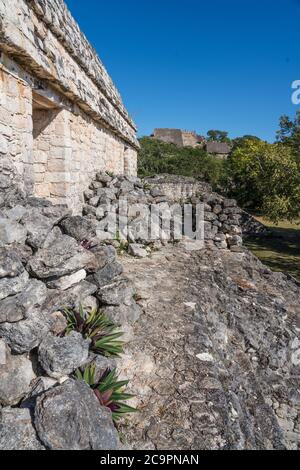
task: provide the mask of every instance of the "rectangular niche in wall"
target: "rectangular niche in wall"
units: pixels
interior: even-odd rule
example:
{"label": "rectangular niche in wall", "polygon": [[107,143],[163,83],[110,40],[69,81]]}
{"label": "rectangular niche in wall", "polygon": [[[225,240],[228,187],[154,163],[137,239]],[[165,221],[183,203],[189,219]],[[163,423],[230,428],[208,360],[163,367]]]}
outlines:
{"label": "rectangular niche in wall", "polygon": [[[53,102],[35,92],[33,94],[33,107],[32,111],[33,129],[33,148],[34,170],[34,194],[38,197],[51,199],[55,199],[54,195],[58,180],[64,182],[66,173],[63,144],[60,148],[56,145],[59,138],[63,143],[64,127],[61,121],[60,116],[63,110]],[[62,198],[65,195],[61,194]]]}

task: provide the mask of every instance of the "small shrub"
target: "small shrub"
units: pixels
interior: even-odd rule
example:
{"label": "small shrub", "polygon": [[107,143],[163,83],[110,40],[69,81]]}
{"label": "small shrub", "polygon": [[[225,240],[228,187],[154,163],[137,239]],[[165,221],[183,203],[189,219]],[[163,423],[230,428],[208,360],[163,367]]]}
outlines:
{"label": "small shrub", "polygon": [[149,191],[153,188],[152,187],[150,184],[146,183],[145,183],[143,187],[144,191]]}
{"label": "small shrub", "polygon": [[117,331],[118,327],[112,322],[108,318],[104,313],[97,309],[94,309],[90,311],[85,311],[81,305],[79,311],[66,309],[64,310],[68,323],[67,328],[65,333],[68,334],[72,331],[76,331],[82,334],[84,338],[88,338],[92,340],[91,350],[98,354],[108,357],[119,357],[123,350],[123,342],[119,341],[119,338],[123,336],[123,332]]}
{"label": "small shrub", "polygon": [[117,231],[115,235],[114,240],[115,241],[119,244],[117,251],[119,255],[123,254],[124,252],[128,252],[129,246],[129,244],[124,237],[121,237],[121,235],[119,231]]}
{"label": "small shrub", "polygon": [[125,404],[124,401],[131,399],[135,396],[124,392],[124,387],[128,384],[127,380],[119,382],[117,372],[115,369],[111,371],[107,370],[98,383],[95,379],[95,365],[87,366],[84,371],[80,370],[77,370],[76,375],[76,379],[85,381],[93,390],[101,406],[105,406],[111,410],[113,419],[116,424],[124,415],[138,411],[136,409]]}
{"label": "small shrub", "polygon": [[118,250],[118,254],[123,254],[124,252],[128,252],[129,247],[129,243],[125,241],[120,241],[119,244]]}

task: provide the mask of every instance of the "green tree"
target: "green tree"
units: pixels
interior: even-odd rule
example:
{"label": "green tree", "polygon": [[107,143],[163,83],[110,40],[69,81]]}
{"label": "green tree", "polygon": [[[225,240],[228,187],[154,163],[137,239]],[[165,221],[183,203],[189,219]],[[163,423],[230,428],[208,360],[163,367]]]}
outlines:
{"label": "green tree", "polygon": [[227,163],[227,169],[229,177],[227,183],[227,189],[239,202],[241,206],[251,210],[260,212],[271,219],[272,221],[277,222],[282,219],[297,220],[300,214],[300,170],[298,161],[291,147],[281,143],[271,144],[262,141],[246,140],[242,146],[236,148],[232,153]]}
{"label": "green tree", "polygon": [[165,143],[149,137],[145,137],[140,140],[141,147],[138,160],[138,172],[140,177],[150,176],[163,173],[181,175],[195,178],[199,180],[205,181],[211,184],[215,190],[220,190],[224,173],[224,161],[213,156],[207,154],[204,149],[187,147],[183,148],[173,144]]}
{"label": "green tree", "polygon": [[278,141],[284,144],[289,146],[293,149],[299,160],[300,160],[300,110],[298,110],[294,119],[292,119],[285,115],[280,118],[280,129],[277,133],[277,137]]}
{"label": "green tree", "polygon": [[207,140],[209,141],[213,141],[220,142],[225,143],[223,142],[229,143],[231,142],[228,136],[228,132],[224,131],[216,130],[209,130],[207,133]]}
{"label": "green tree", "polygon": [[252,141],[260,141],[261,139],[255,136],[251,135],[245,135],[241,137],[238,137],[232,140],[232,150],[234,150],[239,147],[243,146],[246,142],[247,145],[247,141],[251,140]]}

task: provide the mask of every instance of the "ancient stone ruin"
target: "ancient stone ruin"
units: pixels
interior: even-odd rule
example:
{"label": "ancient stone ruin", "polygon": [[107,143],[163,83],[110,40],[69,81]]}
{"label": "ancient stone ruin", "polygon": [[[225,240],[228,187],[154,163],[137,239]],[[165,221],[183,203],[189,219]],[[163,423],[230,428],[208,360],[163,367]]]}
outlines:
{"label": "ancient stone ruin", "polygon": [[188,147],[186,146],[194,147],[198,147],[202,148],[205,143],[205,138],[199,135],[194,131],[190,131],[178,129],[158,128],[154,130],[153,137],[158,140],[168,143],[172,143],[180,147]]}
{"label": "ancient stone ruin", "polygon": [[196,131],[192,131],[177,129],[161,128],[157,128],[151,136],[151,137],[155,139],[166,143],[170,143],[182,148],[184,147],[201,148],[205,149],[209,155],[213,155],[220,158],[226,158],[230,154],[231,148],[229,144],[225,142],[208,141],[202,136],[196,133]]}
{"label": "ancient stone ruin", "polygon": [[36,196],[49,199],[55,203],[66,203],[77,212],[83,204],[82,194],[98,171],[103,170],[126,175],[136,175],[137,147],[136,128],[124,107],[120,96],[98,56],[82,33],[62,0],[0,0],[0,150],[2,171],[15,182],[16,177],[21,181],[20,189]]}

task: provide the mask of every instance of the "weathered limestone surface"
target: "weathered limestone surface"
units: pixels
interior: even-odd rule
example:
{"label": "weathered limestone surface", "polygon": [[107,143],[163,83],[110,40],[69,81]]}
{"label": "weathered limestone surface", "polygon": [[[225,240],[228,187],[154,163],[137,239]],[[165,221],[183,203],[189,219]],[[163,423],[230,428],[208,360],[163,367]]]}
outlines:
{"label": "weathered limestone surface", "polygon": [[242,253],[233,253],[227,250],[188,252],[179,248],[167,247],[147,258],[138,260],[126,256],[123,261],[125,275],[135,283],[138,300],[144,311],[134,329],[133,341],[129,344],[120,365],[124,377],[129,378],[131,390],[136,396],[135,404],[142,411],[138,414],[130,416],[123,430],[129,447],[135,449],[183,450],[269,449],[300,449],[300,402],[299,387],[300,365],[300,287],[283,274],[270,271],[246,250]]}
{"label": "weathered limestone surface", "polygon": [[66,202],[75,212],[79,212],[83,202],[82,194],[97,171],[104,170],[122,174],[135,175],[137,170],[137,149],[139,145],[136,136],[136,129],[122,103],[120,96],[97,55],[82,33],[62,0],[48,1],[0,0],[0,155],[6,157],[9,165],[5,165],[6,179],[0,178],[0,187],[5,187],[5,181],[12,183],[11,175],[15,173],[19,176],[18,190],[27,192],[50,199],[56,203]]}

